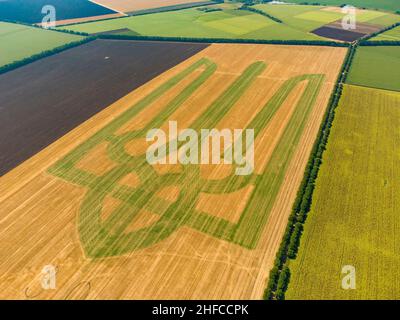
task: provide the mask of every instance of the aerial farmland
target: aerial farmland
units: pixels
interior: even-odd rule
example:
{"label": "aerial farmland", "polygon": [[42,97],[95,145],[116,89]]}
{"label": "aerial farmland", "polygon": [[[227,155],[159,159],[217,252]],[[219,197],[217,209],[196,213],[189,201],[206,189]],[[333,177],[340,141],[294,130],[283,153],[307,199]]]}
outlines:
{"label": "aerial farmland", "polygon": [[0,300],[213,300],[329,300],[400,299],[400,277],[398,272],[400,231],[399,197],[400,45],[397,35],[400,16],[394,1],[354,0],[355,7],[329,0],[314,4],[262,1],[108,0],[38,1],[0,0],[0,215]]}

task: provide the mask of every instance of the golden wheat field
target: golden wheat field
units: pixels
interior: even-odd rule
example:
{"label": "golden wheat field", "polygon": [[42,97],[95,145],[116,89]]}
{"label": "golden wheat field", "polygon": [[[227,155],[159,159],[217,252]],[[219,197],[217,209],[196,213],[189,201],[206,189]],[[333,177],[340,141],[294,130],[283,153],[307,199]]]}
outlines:
{"label": "golden wheat field", "polygon": [[97,0],[95,1],[91,1],[106,7],[110,8],[119,12],[131,12],[143,10],[173,6],[185,4],[198,3],[202,1],[196,0],[137,0],[133,1],[129,0]]}
{"label": "golden wheat field", "polygon": [[[346,53],[346,48],[299,46],[213,44],[117,101],[21,165],[0,178],[0,298],[8,299],[261,299],[293,202],[330,96]],[[168,120],[175,120],[181,128],[225,128],[234,129],[255,128],[255,166],[252,175],[241,177],[233,175],[233,165],[166,165],[150,166],[142,159],[148,145],[142,134],[153,127],[168,130]],[[57,284],[54,290],[42,290],[40,279],[42,268],[52,264],[57,270]]]}

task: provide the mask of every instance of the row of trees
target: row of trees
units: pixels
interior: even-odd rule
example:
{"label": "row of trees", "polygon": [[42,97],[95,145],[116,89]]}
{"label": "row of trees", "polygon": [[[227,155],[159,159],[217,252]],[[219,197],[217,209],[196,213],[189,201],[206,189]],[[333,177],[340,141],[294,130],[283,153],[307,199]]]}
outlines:
{"label": "row of trees", "polygon": [[276,299],[283,300],[290,280],[290,271],[288,263],[290,259],[295,259],[300,245],[300,239],[303,231],[303,227],[311,206],[313,193],[320,166],[322,163],[322,156],[327,144],[330,131],[335,114],[335,110],[338,105],[342,92],[344,83],[347,76],[358,44],[357,42],[351,46],[347,55],[337,82],[332,95],[331,95],[327,111],[316,141],[307,164],[304,176],[289,218],[286,230],[275,260],[274,266],[271,271],[268,284],[263,297],[268,300]]}
{"label": "row of trees", "polygon": [[165,41],[195,42],[204,43],[236,43],[259,44],[270,44],[293,45],[304,45],[325,46],[346,47],[350,44],[332,41],[296,40],[272,40],[250,39],[238,39],[216,38],[200,38],[178,37],[143,36],[137,35],[126,35],[106,34],[102,34],[95,36],[91,36],[86,33],[82,33],[66,30],[58,29],[57,32],[63,32],[77,35],[86,36],[86,38],[49,50],[39,53],[27,58],[0,67],[0,74],[17,68],[45,57],[49,56],[94,40],[99,38],[102,39],[136,40]]}
{"label": "row of trees", "polygon": [[245,10],[253,12],[264,16],[267,17],[272,20],[278,23],[283,23],[283,21],[263,11],[252,7],[248,5],[245,4],[238,9],[240,10]]}
{"label": "row of trees", "polygon": [[183,4],[180,4],[149,9],[145,9],[128,13],[129,16],[137,16],[151,14],[170,11],[175,11],[189,9],[189,8],[202,7],[209,6],[217,4],[224,3],[224,0],[215,0],[207,1],[209,0],[201,1],[196,2]]}
{"label": "row of trees", "polygon": [[[399,22],[378,31],[374,33],[368,35],[362,38],[361,42],[360,40],[360,45],[375,45],[373,44],[368,44],[368,42],[373,42],[371,43],[380,42],[384,42],[382,41],[367,41],[374,37],[378,36],[378,35],[393,29],[399,27],[400,27],[400,22]],[[393,42],[391,41],[384,41],[388,43]]]}
{"label": "row of trees", "polygon": [[304,45],[323,46],[346,47],[351,46],[347,43],[344,43],[332,41],[316,40],[273,40],[251,39],[240,39],[218,38],[201,38],[179,37],[148,36],[132,35],[105,34],[100,34],[97,38],[106,39],[133,40],[141,40],[164,41],[172,41],[189,42],[212,43],[236,43],[259,44],[273,44],[296,45]]}
{"label": "row of trees", "polygon": [[[28,27],[35,28],[43,29],[44,28],[39,25],[35,24],[30,24],[28,23],[15,20],[5,19],[1,19],[0,21],[22,25],[24,25]],[[50,29],[45,29],[47,30],[57,32],[66,33],[76,35],[85,36],[89,36],[89,34],[87,33],[82,32],[78,32],[70,30],[63,29],[49,28]]]}

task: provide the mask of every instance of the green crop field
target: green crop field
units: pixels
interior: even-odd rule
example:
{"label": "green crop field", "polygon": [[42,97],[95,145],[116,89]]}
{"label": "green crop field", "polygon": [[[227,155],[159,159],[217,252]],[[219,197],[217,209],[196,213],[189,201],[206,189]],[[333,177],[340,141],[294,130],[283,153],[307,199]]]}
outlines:
{"label": "green crop field", "polygon": [[344,14],[337,12],[332,12],[320,10],[324,8],[320,6],[298,5],[280,5],[260,4],[253,7],[260,10],[261,10],[283,21],[286,25],[303,30],[309,32],[320,27],[324,25],[338,20],[344,16]]}
{"label": "green crop field", "polygon": [[380,47],[359,47],[355,56],[348,78],[348,83],[363,86],[391,90],[400,91],[400,47],[392,46],[384,46]]}
{"label": "green crop field", "polygon": [[400,41],[400,26],[385,32],[369,40],[372,41]]}
{"label": "green crop field", "polygon": [[[341,19],[345,15],[341,12],[327,11],[325,7],[321,6],[301,5],[282,5],[260,4],[254,7],[282,20],[286,25],[303,30],[304,31],[309,32],[322,26]],[[400,16],[391,13],[374,11],[370,10],[366,10],[357,14],[357,22],[368,23],[380,26],[388,26],[400,21]]]}
{"label": "green crop field", "polygon": [[[297,258],[290,262],[291,278],[286,299],[400,299],[400,279],[399,275],[400,255],[398,244],[400,240],[400,178],[400,130],[400,93],[389,91],[346,85],[334,121],[330,138],[317,181],[311,211],[305,224],[305,228]],[[344,290],[341,286],[343,275],[342,268],[346,265],[355,266],[356,290]]]}
{"label": "green crop field", "polygon": [[278,23],[260,14],[242,10],[236,10],[236,6],[229,5],[219,6],[224,9],[220,11],[206,12],[202,11],[198,8],[136,16],[105,21],[94,22],[63,27],[70,30],[91,33],[97,33],[124,29],[128,29],[131,31],[122,31],[121,34],[128,34],[151,36],[180,37],[213,38],[230,38],[278,40],[323,40],[324,38],[305,32],[297,28]]}
{"label": "green crop field", "polygon": [[[351,4],[360,8],[378,9],[396,12],[396,11],[400,10],[400,8],[398,0],[354,0],[348,1],[350,5]],[[340,0],[318,0],[317,2],[322,5],[340,6],[346,3],[346,1]],[[296,3],[306,3],[304,2],[314,3],[313,1],[295,0],[285,0],[285,2]]]}
{"label": "green crop field", "polygon": [[12,23],[0,22],[0,66],[1,66],[29,57],[32,55],[64,45],[68,43],[82,39],[80,36],[73,35],[26,26]]}

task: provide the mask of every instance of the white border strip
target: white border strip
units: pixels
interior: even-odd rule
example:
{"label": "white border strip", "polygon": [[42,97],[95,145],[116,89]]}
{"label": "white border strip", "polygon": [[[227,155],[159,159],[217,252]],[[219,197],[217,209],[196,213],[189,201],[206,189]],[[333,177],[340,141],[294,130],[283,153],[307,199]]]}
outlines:
{"label": "white border strip", "polygon": [[129,16],[126,13],[113,8],[105,5],[101,3],[99,3],[94,0],[88,0],[91,2],[98,5],[106,8],[110,10],[112,10],[125,16]]}

